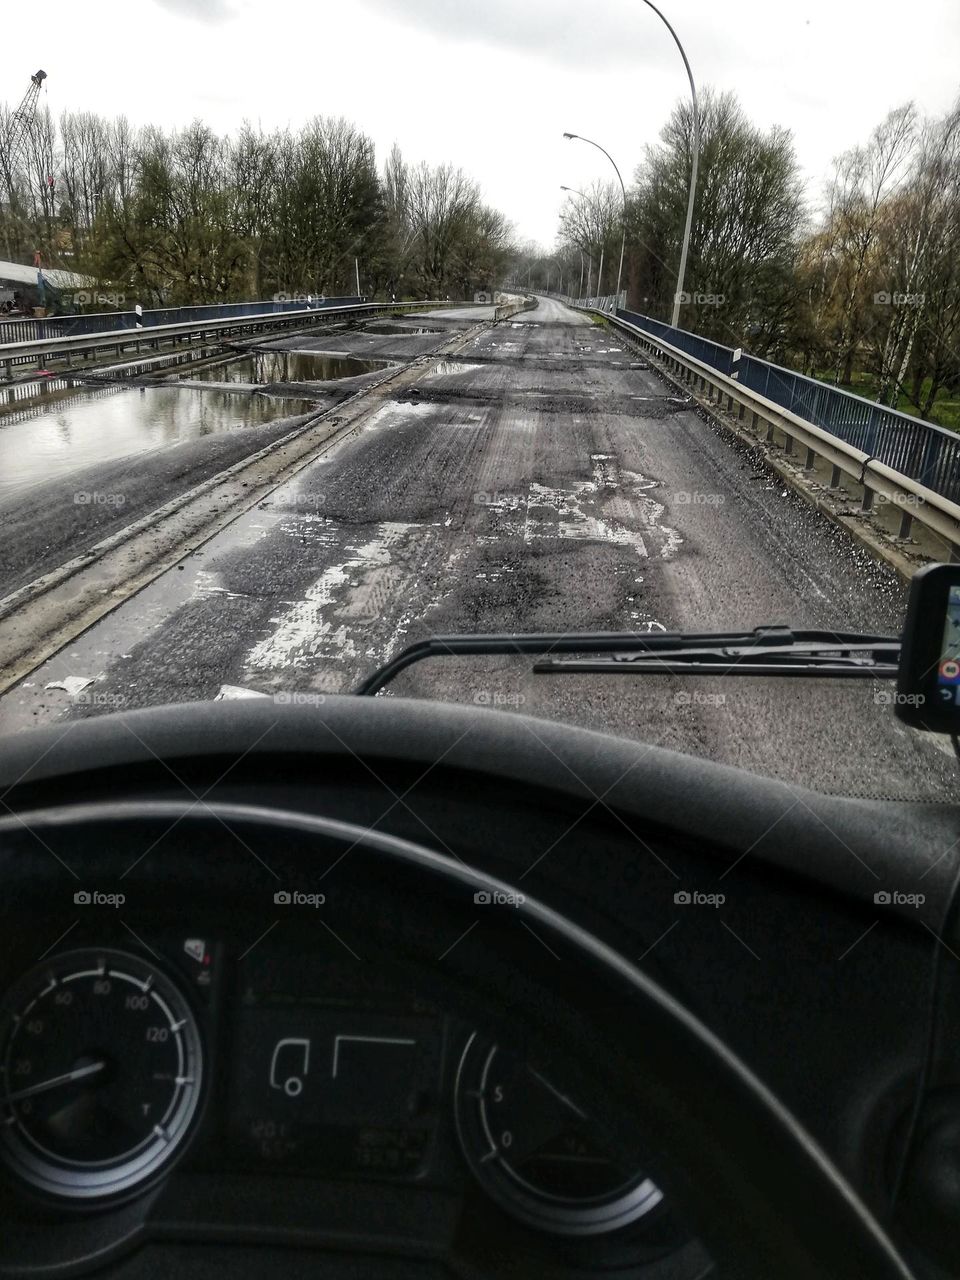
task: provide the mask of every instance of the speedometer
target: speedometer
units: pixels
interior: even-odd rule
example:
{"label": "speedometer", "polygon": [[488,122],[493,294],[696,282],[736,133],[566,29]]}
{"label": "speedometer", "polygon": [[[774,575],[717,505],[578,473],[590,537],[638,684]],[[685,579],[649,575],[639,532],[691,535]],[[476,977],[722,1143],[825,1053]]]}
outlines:
{"label": "speedometer", "polygon": [[29,971],[0,1004],[0,1152],[11,1171],[34,1187],[63,1198],[90,1199],[131,1191],[167,1165],[186,1139],[200,1096],[202,1056],[199,1032],[193,1013],[176,985],[149,961],[120,951],[105,949],[66,953]]}
{"label": "speedometer", "polygon": [[615,1157],[598,1137],[594,1123],[579,1102],[515,1054],[474,1034],[467,1043],[459,1067],[456,1085],[456,1122],[464,1155],[478,1181],[500,1206],[528,1225],[560,1235],[590,1235],[614,1231],[638,1220],[662,1202],[662,1192],[640,1167]]}

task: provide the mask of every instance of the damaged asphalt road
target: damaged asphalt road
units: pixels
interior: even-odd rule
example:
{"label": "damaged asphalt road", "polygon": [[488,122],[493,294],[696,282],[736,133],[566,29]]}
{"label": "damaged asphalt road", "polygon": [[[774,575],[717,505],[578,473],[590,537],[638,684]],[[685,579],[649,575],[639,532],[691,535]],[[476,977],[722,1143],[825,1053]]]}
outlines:
{"label": "damaged asphalt road", "polygon": [[[0,700],[0,732],[132,707],[223,696],[317,699],[347,690],[399,647],[428,634],[469,631],[745,629],[775,623],[897,633],[902,623],[904,592],[894,573],[781,486],[751,455],[674,393],[619,336],[552,301],[479,334],[459,354],[426,364],[414,387],[387,396],[357,431],[86,632]],[[956,794],[955,765],[933,741],[894,720],[886,685],[781,680],[532,676],[529,660],[444,658],[404,672],[390,694],[444,698],[571,721],[745,767],[827,791],[943,800]],[[371,346],[344,332],[322,349],[366,355]],[[478,316],[466,308],[419,322],[443,329]],[[74,693],[45,687],[70,677],[86,683]]]}
{"label": "damaged asphalt road", "polygon": [[[279,392],[264,421],[208,434],[136,453],[116,441],[117,455],[84,466],[82,448],[74,449],[78,462],[72,466],[67,449],[56,460],[62,465],[32,484],[12,485],[7,474],[0,476],[0,599],[188,490],[283,437],[321,412],[333,411],[363,387],[379,384],[386,371],[340,381],[287,384],[258,390]],[[383,335],[375,324],[359,329],[314,330],[275,341],[243,344],[243,348],[357,354],[399,365],[441,348],[469,327],[467,320],[450,320],[448,312],[440,323],[429,317],[392,326],[400,334]],[[70,417],[74,390],[57,396],[43,395],[27,408],[0,414],[0,430],[15,428],[18,448],[29,448],[31,432],[47,422],[68,439],[73,428]],[[173,370],[123,380],[98,391],[99,396],[122,396],[128,388],[174,385],[217,392],[214,382],[191,381],[192,366],[178,366]],[[91,387],[102,388],[104,373],[89,377]],[[225,388],[241,399],[243,391],[226,383]],[[217,362],[203,361],[201,367],[210,373]],[[89,494],[112,500],[82,501]]]}

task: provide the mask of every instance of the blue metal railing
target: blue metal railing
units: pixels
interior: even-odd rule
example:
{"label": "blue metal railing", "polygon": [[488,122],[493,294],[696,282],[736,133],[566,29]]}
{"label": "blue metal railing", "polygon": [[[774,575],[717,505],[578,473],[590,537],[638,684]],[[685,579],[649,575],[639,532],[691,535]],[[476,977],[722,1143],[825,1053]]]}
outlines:
{"label": "blue metal railing", "polygon": [[767,399],[950,500],[960,503],[960,437],[956,433],[822,382],[744,353],[735,361],[735,350],[635,312],[619,309],[617,316],[728,376]]}
{"label": "blue metal railing", "polygon": [[[0,320],[0,344],[22,341],[36,341],[136,328],[138,316],[131,310],[70,316]],[[144,328],[165,324],[188,323],[194,320],[221,319],[271,313],[279,314],[329,306],[347,306],[365,301],[357,295],[337,298],[316,298],[308,304],[307,299],[258,301],[143,310],[142,323]]]}

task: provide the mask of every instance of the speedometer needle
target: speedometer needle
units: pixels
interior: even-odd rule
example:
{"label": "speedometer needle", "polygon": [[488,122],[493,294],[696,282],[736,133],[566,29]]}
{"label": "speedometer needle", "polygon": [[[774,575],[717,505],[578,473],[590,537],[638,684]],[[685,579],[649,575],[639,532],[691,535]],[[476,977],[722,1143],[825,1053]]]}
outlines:
{"label": "speedometer needle", "polygon": [[107,1064],[101,1060],[48,1079],[6,1095],[3,1101],[10,1103],[86,1078],[102,1071]]}
{"label": "speedometer needle", "polygon": [[554,1087],[548,1080],[528,1064],[527,1069],[532,1076],[550,1093],[563,1104],[571,1110],[584,1121],[588,1119],[587,1115],[567,1096]]}

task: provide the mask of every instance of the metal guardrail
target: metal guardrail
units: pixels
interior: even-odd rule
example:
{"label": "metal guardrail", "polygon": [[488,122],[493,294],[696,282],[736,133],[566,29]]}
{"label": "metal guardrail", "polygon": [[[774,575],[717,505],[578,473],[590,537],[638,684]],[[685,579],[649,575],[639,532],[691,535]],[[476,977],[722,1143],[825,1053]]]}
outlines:
{"label": "metal guardrail", "polygon": [[352,295],[334,298],[317,298],[315,302],[301,297],[289,300],[280,299],[143,310],[140,316],[133,310],[58,316],[54,317],[0,320],[0,344],[74,336],[138,327],[138,318],[144,328],[204,319],[224,319],[247,315],[256,315],[359,304],[366,301],[365,297]]}
{"label": "metal guardrail", "polygon": [[626,290],[617,295],[597,296],[580,300],[564,299],[574,305],[588,306],[594,309],[610,314],[614,314],[626,306]]}
{"label": "metal guardrail", "polygon": [[[957,493],[956,460],[960,452],[947,451],[937,438],[943,436],[960,447],[960,439],[942,429],[890,410],[882,412],[891,421],[850,421],[825,428],[797,410],[824,409],[824,402],[793,396],[793,407],[788,407],[753,387],[742,376],[742,360],[731,350],[731,372],[723,372],[713,363],[708,349],[706,360],[659,335],[629,317],[632,313],[620,313],[607,319],[632,337],[647,353],[665,364],[670,372],[719,408],[737,409],[738,421],[750,413],[754,430],[766,424],[766,440],[772,443],[778,430],[784,438],[784,453],[791,455],[797,443],[806,450],[804,468],[812,471],[816,457],[823,458],[832,467],[828,488],[837,490],[844,475],[862,488],[861,511],[872,511],[877,496],[900,511],[899,539],[908,540],[914,519],[950,544],[953,559],[960,559],[960,506],[953,496]],[[878,445],[896,460],[914,461],[927,449],[942,447],[945,453],[921,473],[945,484],[946,493],[882,457]],[[898,439],[895,432],[900,418],[906,419],[905,438]],[[810,379],[802,379],[825,392],[843,393]],[[835,428],[844,425],[859,441],[847,440]],[[851,395],[849,399],[874,410],[883,408]],[[686,335],[710,347],[718,346],[694,335]],[[675,334],[681,331],[653,322]],[[580,307],[597,313],[598,308]]]}
{"label": "metal guardrail", "polygon": [[633,312],[619,310],[618,316],[725,374],[769,400],[936,493],[960,503],[960,437],[953,432],[785,368]]}
{"label": "metal guardrail", "polygon": [[224,338],[232,334],[266,328],[274,329],[305,325],[332,316],[371,315],[421,310],[425,307],[440,308],[452,305],[435,299],[424,302],[398,303],[365,303],[342,306],[324,306],[277,312],[250,314],[214,319],[197,318],[186,322],[152,326],[148,329],[117,329],[90,334],[15,342],[0,346],[0,368],[8,382],[12,379],[14,367],[37,361],[40,368],[46,359],[75,354],[91,354],[99,350],[114,349],[119,357],[129,347],[139,352],[144,346],[158,348],[162,341]]}

